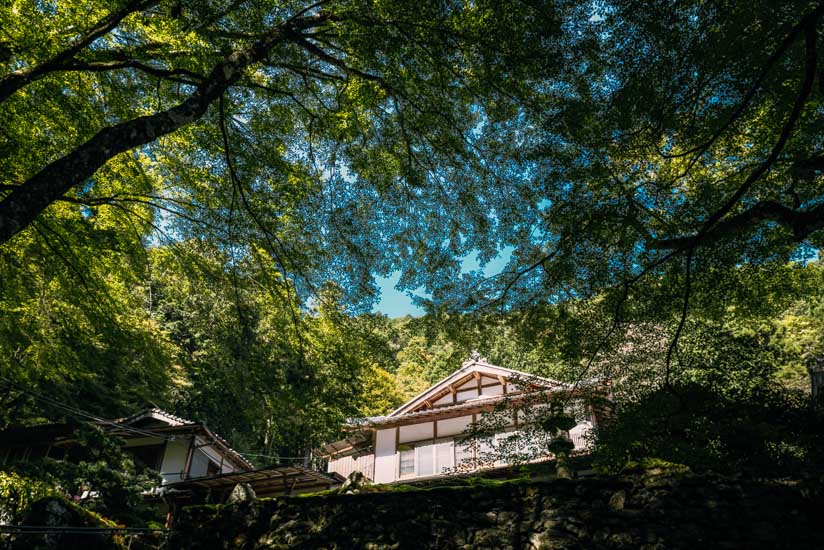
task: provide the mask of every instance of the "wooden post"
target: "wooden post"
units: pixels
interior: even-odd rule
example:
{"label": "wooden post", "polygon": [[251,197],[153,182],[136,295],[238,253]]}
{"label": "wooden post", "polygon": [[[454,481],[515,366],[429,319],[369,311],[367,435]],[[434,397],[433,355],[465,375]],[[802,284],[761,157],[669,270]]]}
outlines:
{"label": "wooden post", "polygon": [[188,479],[192,461],[193,457],[194,447],[196,437],[197,436],[193,434],[190,440],[186,459],[184,465],[183,471],[181,474],[181,479]]}

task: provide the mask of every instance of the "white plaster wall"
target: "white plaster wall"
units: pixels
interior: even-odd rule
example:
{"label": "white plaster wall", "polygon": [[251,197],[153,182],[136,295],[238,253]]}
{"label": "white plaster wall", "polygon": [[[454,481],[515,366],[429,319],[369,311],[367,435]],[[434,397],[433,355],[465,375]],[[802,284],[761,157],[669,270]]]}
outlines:
{"label": "white plaster wall", "polygon": [[362,455],[356,458],[352,456],[344,457],[328,461],[327,473],[338,473],[347,478],[353,471],[359,471],[365,475],[371,481],[374,476],[374,472],[375,454]]}
{"label": "white plaster wall", "polygon": [[434,422],[423,423],[410,425],[400,427],[398,442],[403,443],[432,439],[434,436]]}
{"label": "white plaster wall", "polygon": [[460,391],[457,392],[456,401],[460,403],[474,398],[478,397],[477,386],[475,389]]}
{"label": "white plaster wall", "polygon": [[500,425],[507,427],[513,426],[515,424],[514,417],[514,411],[510,410],[506,410],[502,411],[481,412],[477,414],[477,419],[479,423],[488,422],[492,422],[496,427]]}
{"label": "white plaster wall", "polygon": [[378,430],[376,434],[375,455],[375,462],[374,483],[386,483],[394,481],[397,477],[395,437],[395,427],[382,430]]}
{"label": "white plaster wall", "polygon": [[[241,469],[235,466],[230,462],[226,456],[222,455],[218,449],[211,445],[208,446],[201,447],[198,449],[202,452],[217,465],[221,465],[221,457],[223,464],[221,469],[221,473],[231,473]],[[199,437],[198,442],[199,445],[205,443],[205,439],[201,440]]]}
{"label": "white plaster wall", "polygon": [[167,442],[163,457],[160,471],[164,484],[184,480],[183,473],[190,443],[190,438],[179,438]]}
{"label": "white plaster wall", "polygon": [[503,395],[503,387],[499,384],[494,386],[484,387],[482,389],[482,395],[487,396]]}
{"label": "white plaster wall", "polygon": [[453,400],[452,395],[453,394],[449,393],[444,396],[433,402],[433,405],[435,405],[452,404]]}
{"label": "white plaster wall", "polygon": [[190,477],[201,477],[206,476],[209,461],[209,457],[200,449],[195,449],[193,453],[190,469]]}
{"label": "white plaster wall", "polygon": [[461,417],[446,419],[438,421],[438,438],[461,434],[469,425],[472,421],[472,416],[464,416]]}

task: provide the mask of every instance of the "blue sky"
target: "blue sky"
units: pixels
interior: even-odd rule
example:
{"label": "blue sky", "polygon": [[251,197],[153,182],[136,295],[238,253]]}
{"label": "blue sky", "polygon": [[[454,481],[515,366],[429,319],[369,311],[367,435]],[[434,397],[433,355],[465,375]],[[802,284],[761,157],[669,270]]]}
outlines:
{"label": "blue sky", "polygon": [[[410,296],[406,293],[395,289],[401,273],[394,273],[391,277],[376,277],[380,292],[380,300],[373,308],[374,312],[382,313],[392,318],[402,317],[406,315],[419,316],[425,312],[420,308],[413,305]],[[501,254],[487,264],[484,269],[484,275],[489,276],[499,273],[505,266],[509,259],[512,251],[511,249],[505,249]],[[463,260],[462,272],[479,269],[480,265],[475,256],[471,255]]]}

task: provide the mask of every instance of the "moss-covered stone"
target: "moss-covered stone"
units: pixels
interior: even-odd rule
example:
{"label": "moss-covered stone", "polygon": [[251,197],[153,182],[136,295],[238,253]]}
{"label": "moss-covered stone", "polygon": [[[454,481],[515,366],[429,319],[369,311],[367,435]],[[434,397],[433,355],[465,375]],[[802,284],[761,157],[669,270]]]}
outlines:
{"label": "moss-covered stone", "polygon": [[10,542],[10,547],[16,549],[25,549],[54,548],[108,550],[126,548],[125,543],[121,536],[112,532],[92,532],[89,528],[116,528],[116,524],[60,496],[53,495],[38,500],[31,505],[22,525],[36,532],[16,534]]}

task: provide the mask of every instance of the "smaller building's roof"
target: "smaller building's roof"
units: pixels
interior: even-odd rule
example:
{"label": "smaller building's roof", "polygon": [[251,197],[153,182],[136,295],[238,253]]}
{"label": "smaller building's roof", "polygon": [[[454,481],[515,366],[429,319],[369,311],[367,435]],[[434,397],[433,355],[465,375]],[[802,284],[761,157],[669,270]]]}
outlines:
{"label": "smaller building's roof", "polygon": [[339,484],[339,480],[332,477],[301,466],[291,466],[280,465],[248,471],[231,473],[205,477],[201,477],[168,484],[155,490],[150,496],[175,498],[184,495],[190,491],[209,491],[215,494],[226,495],[239,483],[248,483],[257,495],[261,497],[288,494],[301,491],[327,489]]}
{"label": "smaller building's roof", "polygon": [[[227,458],[245,470],[251,470],[255,467],[236,450],[232,449],[226,440],[209,429],[204,423],[196,422],[177,416],[158,408],[151,408],[139,412],[131,416],[115,420],[113,423],[105,423],[101,425],[110,433],[127,438],[156,436],[161,437],[166,437],[170,434],[179,433],[196,433],[203,436],[214,443],[217,448],[223,452]],[[132,428],[146,419],[156,420],[165,425],[136,429]]]}
{"label": "smaller building's roof", "polygon": [[[366,445],[371,443],[372,436],[370,431],[356,431],[341,440],[326,444],[316,451],[322,456],[332,456],[330,455],[344,456],[349,453],[355,452]],[[362,426],[372,426],[376,420],[385,418],[387,417],[370,417],[369,424],[364,423]],[[366,421],[366,419],[358,419]]]}
{"label": "smaller building's roof", "polygon": [[118,424],[133,425],[145,419],[151,419],[158,420],[171,426],[178,426],[188,424],[194,424],[194,422],[172,414],[157,407],[141,411],[131,416],[115,420]]}

